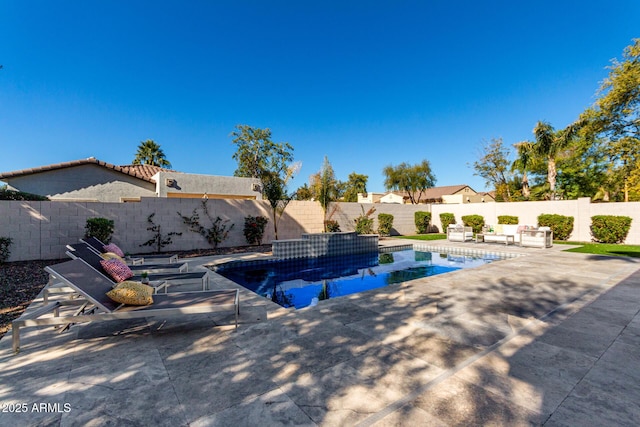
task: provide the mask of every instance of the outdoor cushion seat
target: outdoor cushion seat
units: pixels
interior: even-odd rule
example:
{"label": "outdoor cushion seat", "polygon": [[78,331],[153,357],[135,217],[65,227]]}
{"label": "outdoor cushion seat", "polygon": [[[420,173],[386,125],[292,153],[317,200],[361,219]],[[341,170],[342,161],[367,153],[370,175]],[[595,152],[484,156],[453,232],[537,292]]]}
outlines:
{"label": "outdoor cushion seat", "polygon": [[[178,262],[178,254],[142,254],[140,255],[133,255],[131,258],[133,264],[144,264],[145,260],[154,260],[154,262],[165,261],[169,263],[173,263]],[[107,245],[95,237],[86,237],[79,240],[89,245],[98,253],[110,252],[104,248],[108,246]]]}
{"label": "outdoor cushion seat", "polygon": [[473,240],[473,232],[471,227],[467,227],[460,225],[451,225],[447,227],[447,241],[456,241],[463,242]]}
{"label": "outdoor cushion seat", "polygon": [[[151,265],[133,266],[128,266],[134,274],[132,277],[127,277],[128,280],[141,282],[143,278],[142,273],[147,273],[149,281],[157,281],[168,282],[169,285],[177,285],[189,282],[194,282],[201,283],[203,291],[207,289],[209,277],[207,271],[187,272],[181,272],[178,267],[177,271],[169,272],[163,271],[167,268],[172,268],[173,264],[166,264],[159,270],[154,270]],[[71,250],[67,251],[67,255],[72,258],[80,258],[101,274],[111,280],[112,276],[107,273],[102,265],[101,261],[104,261],[102,257],[89,248],[87,244],[81,242],[76,244],[66,245]],[[114,285],[117,282],[113,281]]]}
{"label": "outdoor cushion seat", "polygon": [[[68,326],[72,324],[99,321],[153,317],[165,317],[216,312],[222,310],[233,309],[236,329],[238,325],[239,307],[239,290],[232,289],[198,292],[183,292],[167,294],[153,294],[151,305],[126,305],[117,303],[106,295],[112,290],[112,282],[95,270],[80,258],[46,267],[46,271],[82,297],[77,299],[65,299],[47,304],[30,312],[26,312],[19,318],[12,322],[12,340],[13,352],[18,353],[20,346],[20,328],[33,326],[54,325]],[[61,314],[61,309],[68,306],[80,307],[72,314]]]}

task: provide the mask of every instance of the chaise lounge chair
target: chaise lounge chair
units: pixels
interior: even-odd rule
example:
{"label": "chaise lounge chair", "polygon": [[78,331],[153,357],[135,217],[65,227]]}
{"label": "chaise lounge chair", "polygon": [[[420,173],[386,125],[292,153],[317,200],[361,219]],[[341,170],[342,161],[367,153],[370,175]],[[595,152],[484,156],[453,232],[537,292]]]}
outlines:
{"label": "chaise lounge chair", "polygon": [[[143,254],[139,255],[132,255],[132,264],[144,264],[145,260],[154,260],[154,262],[164,261],[169,263],[173,263],[178,262],[178,254]],[[80,239],[80,241],[86,243],[92,247],[97,253],[103,253],[105,252],[104,248],[106,244],[95,237],[87,237]]]}
{"label": "chaise lounge chair", "polygon": [[[30,313],[26,313],[12,322],[12,338],[13,352],[18,353],[20,344],[20,328],[25,327],[49,325],[68,325],[78,323],[124,319],[130,319],[159,316],[164,317],[193,314],[211,313],[226,309],[233,308],[235,317],[235,327],[238,327],[239,305],[239,291],[234,289],[198,292],[185,292],[166,294],[154,294],[152,305],[134,306],[116,303],[105,294],[112,289],[112,282],[100,274],[80,259],[76,259],[44,268],[44,269],[84,298],[63,300],[50,303]],[[80,306],[72,315],[60,315],[60,308],[65,306]],[[41,317],[49,313],[53,313],[53,317]]]}
{"label": "chaise lounge chair", "polygon": [[[149,281],[159,281],[168,282],[168,285],[173,285],[182,282],[188,281],[202,283],[202,290],[207,290],[209,277],[206,271],[191,272],[157,273],[151,271],[142,270],[147,272]],[[68,245],[69,250],[66,254],[73,259],[77,258],[81,259],[101,274],[111,281],[111,276],[104,270],[100,262],[103,261],[102,257],[87,247],[86,243],[80,243],[76,244]],[[135,275],[128,280],[137,281],[142,281],[142,271],[132,271]]]}
{"label": "chaise lounge chair", "polygon": [[[182,273],[188,271],[189,267],[187,262],[173,262],[171,263],[158,263],[148,264],[138,263],[128,264],[128,267],[135,273],[139,272],[156,273],[174,273],[178,272]],[[67,245],[67,248],[73,251],[77,250],[79,248],[85,248],[95,253],[105,260],[105,252],[97,252],[93,246],[81,240],[79,243]]]}

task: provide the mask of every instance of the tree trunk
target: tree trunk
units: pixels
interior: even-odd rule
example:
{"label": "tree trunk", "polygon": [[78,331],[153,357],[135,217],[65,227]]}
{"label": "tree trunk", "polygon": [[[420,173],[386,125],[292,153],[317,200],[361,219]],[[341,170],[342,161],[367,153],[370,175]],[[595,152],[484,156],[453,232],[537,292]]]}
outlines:
{"label": "tree trunk", "polygon": [[522,194],[525,199],[528,199],[530,196],[530,190],[528,182],[528,178],[526,172],[524,172],[522,182]]}
{"label": "tree trunk", "polygon": [[555,200],[556,192],[555,193],[557,171],[556,168],[556,163],[554,158],[550,156],[548,159],[548,177],[547,177],[550,187],[550,200]]}

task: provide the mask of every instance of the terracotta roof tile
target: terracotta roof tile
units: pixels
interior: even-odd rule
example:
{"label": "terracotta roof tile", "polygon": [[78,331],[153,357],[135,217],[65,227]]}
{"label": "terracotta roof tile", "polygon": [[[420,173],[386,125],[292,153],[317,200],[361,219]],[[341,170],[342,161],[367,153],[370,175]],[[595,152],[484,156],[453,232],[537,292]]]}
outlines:
{"label": "terracotta roof tile", "polygon": [[160,167],[148,165],[130,165],[118,166],[90,157],[90,158],[59,163],[33,168],[0,173],[0,179],[12,178],[22,176],[49,171],[54,170],[90,164],[95,164],[110,169],[150,182],[155,182],[150,178],[160,171],[169,171]]}

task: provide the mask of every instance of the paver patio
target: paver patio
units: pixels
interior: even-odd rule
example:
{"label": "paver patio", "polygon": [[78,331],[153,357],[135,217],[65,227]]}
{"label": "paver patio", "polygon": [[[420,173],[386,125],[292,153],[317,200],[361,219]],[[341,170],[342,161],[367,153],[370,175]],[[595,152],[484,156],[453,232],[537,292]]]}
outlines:
{"label": "paver patio", "polygon": [[[231,317],[221,314],[77,325],[61,335],[51,329],[25,328],[21,353],[12,356],[10,333],[0,343],[0,425],[189,425],[193,426],[316,425],[543,425],[556,426],[589,425],[638,425],[640,393],[640,262],[627,258],[614,258],[563,252],[564,246],[544,250],[471,243],[432,242],[436,245],[470,247],[524,253],[521,257],[322,302],[317,306],[293,312],[242,289],[240,327],[234,331]],[[224,288],[235,285],[211,272],[213,287]],[[12,404],[26,404],[27,413],[11,413]],[[190,272],[209,260],[205,258],[191,261]],[[381,243],[399,243],[391,238]]]}

